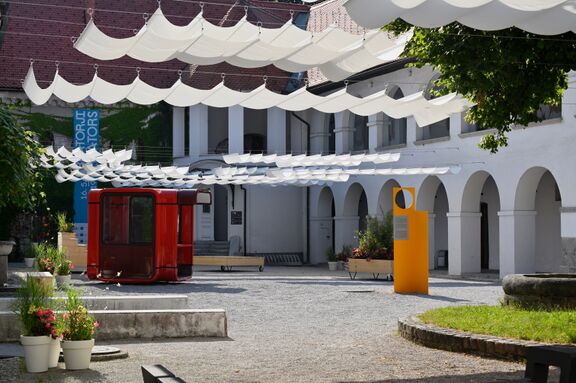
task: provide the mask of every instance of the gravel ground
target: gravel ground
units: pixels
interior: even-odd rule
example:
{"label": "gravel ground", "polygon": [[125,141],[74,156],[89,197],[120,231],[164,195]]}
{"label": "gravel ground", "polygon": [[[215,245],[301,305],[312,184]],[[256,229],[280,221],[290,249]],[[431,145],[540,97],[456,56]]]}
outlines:
{"label": "gravel ground", "polygon": [[18,359],[0,360],[0,382],[141,382],[140,364],[162,364],[188,382],[485,382],[523,382],[524,365],[429,349],[413,344],[397,336],[397,319],[436,307],[464,304],[496,304],[502,293],[499,283],[435,278],[430,278],[430,296],[393,294],[392,282],[365,280],[351,281],[344,272],[331,272],[315,267],[269,267],[262,273],[245,270],[222,273],[205,268],[195,273],[193,282],[145,286],[107,285],[87,281],[76,275],[74,283],[84,286],[87,295],[173,293],[188,294],[190,308],[224,308],[228,313],[229,339],[202,339],[135,341],[110,343],[128,352],[130,357],[124,360],[92,363],[90,371],[69,372],[61,368],[40,375],[25,374]]}

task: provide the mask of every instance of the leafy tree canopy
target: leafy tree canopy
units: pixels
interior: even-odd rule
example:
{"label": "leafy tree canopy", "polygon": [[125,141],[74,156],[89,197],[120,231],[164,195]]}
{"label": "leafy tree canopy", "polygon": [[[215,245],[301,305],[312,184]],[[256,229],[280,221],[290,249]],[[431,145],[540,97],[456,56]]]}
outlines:
{"label": "leafy tree canopy", "polygon": [[39,145],[34,139],[32,133],[17,123],[15,118],[6,108],[0,107],[0,209],[13,208],[20,210],[32,210],[40,199],[43,199],[44,195],[41,189],[41,174],[38,167],[39,157],[42,150]]}
{"label": "leafy tree canopy", "polygon": [[413,65],[417,67],[430,64],[442,74],[436,83],[441,94],[458,92],[477,104],[467,113],[467,120],[487,128],[495,128],[497,132],[485,136],[479,146],[494,153],[501,147],[507,146],[506,133],[510,131],[511,125],[526,125],[540,120],[536,112],[542,104],[557,104],[561,102],[562,93],[568,87],[567,72],[576,66],[576,34],[570,33],[554,36],[539,36],[514,28],[498,31],[480,31],[455,23],[439,28],[428,28],[415,27],[399,19],[384,27],[385,30],[398,34],[413,29],[414,35],[405,48],[403,55],[417,60]]}

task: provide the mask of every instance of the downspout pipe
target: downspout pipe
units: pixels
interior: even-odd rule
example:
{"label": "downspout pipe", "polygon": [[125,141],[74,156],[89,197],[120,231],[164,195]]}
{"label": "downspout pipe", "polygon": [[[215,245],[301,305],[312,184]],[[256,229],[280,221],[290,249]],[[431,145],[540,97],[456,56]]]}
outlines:
{"label": "downspout pipe", "polygon": [[247,239],[246,235],[247,231],[247,211],[248,213],[247,204],[247,189],[244,188],[244,185],[240,185],[240,189],[243,190],[244,202],[244,210],[243,231],[243,254],[245,257],[247,253],[246,249]]}

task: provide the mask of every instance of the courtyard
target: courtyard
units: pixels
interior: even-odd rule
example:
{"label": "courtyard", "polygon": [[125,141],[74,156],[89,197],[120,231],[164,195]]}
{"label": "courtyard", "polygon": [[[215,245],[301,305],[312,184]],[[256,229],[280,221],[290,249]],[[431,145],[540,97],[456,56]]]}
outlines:
{"label": "courtyard", "polygon": [[76,372],[56,369],[40,375],[24,373],[18,359],[0,359],[0,371],[4,382],[61,382],[141,382],[140,365],[162,364],[187,382],[523,382],[524,365],[435,350],[416,345],[400,337],[397,332],[397,320],[437,307],[467,304],[497,304],[502,294],[500,283],[487,279],[481,280],[449,279],[441,276],[430,278],[430,295],[401,295],[393,293],[393,282],[373,281],[366,273],[360,279],[350,280],[346,271],[330,272],[322,267],[267,267],[263,273],[248,269],[224,272],[208,267],[196,269],[192,280],[184,283],[145,285],[121,285],[92,282],[79,275],[74,275],[74,284],[83,288],[86,295],[187,294],[190,308],[200,309],[223,308],[227,312],[229,338],[219,339],[134,340],[98,344],[112,344],[129,353],[128,359],[92,363],[89,370]]}

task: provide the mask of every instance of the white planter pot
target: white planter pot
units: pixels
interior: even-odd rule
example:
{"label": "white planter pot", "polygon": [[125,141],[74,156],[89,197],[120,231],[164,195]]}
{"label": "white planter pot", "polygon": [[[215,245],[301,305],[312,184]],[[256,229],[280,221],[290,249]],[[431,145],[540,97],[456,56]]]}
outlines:
{"label": "white planter pot", "polygon": [[49,354],[49,358],[48,367],[51,368],[57,367],[61,349],[60,344],[60,340],[59,338],[55,339],[51,338]]}
{"label": "white planter pot", "polygon": [[24,258],[24,260],[25,266],[29,268],[34,267],[35,258]]}
{"label": "white planter pot", "polygon": [[338,269],[338,262],[328,262],[328,265],[329,271],[337,271]]}
{"label": "white planter pot", "polygon": [[67,274],[69,275],[55,275],[56,285],[58,288],[71,284],[71,274]]}
{"label": "white planter pot", "polygon": [[65,340],[60,343],[63,351],[65,366],[67,370],[75,370],[88,369],[90,364],[92,349],[94,345],[94,339],[89,340],[79,341],[71,341]]}
{"label": "white planter pot", "polygon": [[24,350],[26,366],[27,371],[31,373],[38,373],[47,371],[49,367],[49,361],[51,341],[51,337],[47,336],[21,336],[20,339]]}

